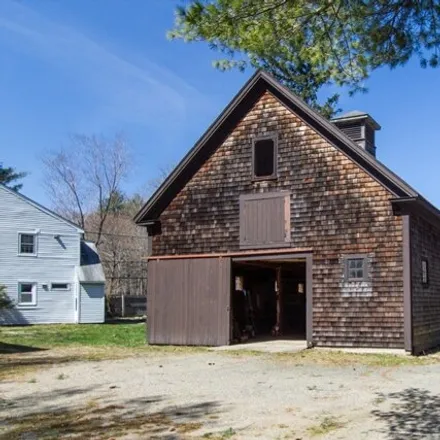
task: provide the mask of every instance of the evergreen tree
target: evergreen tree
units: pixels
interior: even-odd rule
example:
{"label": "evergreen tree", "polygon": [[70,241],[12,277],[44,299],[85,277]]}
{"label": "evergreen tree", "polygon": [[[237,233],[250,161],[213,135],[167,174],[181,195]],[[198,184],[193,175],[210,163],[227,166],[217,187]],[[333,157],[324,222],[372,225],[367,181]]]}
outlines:
{"label": "evergreen tree", "polygon": [[413,56],[419,59],[422,67],[435,67],[439,66],[440,46],[440,0],[370,0],[312,0],[189,0],[186,5],[177,7],[175,28],[168,34],[172,38],[180,38],[186,41],[200,41],[208,43],[211,48],[224,54],[226,58],[215,61],[214,65],[223,71],[235,67],[243,69],[249,66],[266,70],[316,109],[328,117],[337,110],[338,95],[330,96],[325,103],[320,102],[318,91],[326,85],[346,86],[351,93],[366,91],[364,82],[374,70],[383,66],[393,68],[405,64]]}
{"label": "evergreen tree", "polygon": [[0,183],[1,183],[16,191],[20,191],[23,185],[22,183],[15,183],[23,178],[28,174],[24,172],[17,172],[14,168],[10,167],[4,167],[0,163]]}

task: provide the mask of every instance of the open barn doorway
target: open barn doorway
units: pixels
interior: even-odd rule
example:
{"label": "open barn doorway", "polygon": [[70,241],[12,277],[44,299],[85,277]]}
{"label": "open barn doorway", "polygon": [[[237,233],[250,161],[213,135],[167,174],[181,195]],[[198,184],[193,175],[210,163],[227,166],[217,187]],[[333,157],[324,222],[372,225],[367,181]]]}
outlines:
{"label": "open barn doorway", "polygon": [[232,310],[232,343],[242,343],[248,341],[264,340],[281,338],[286,339],[305,340],[307,331],[307,288],[306,284],[307,272],[307,264],[305,260],[296,259],[262,260],[247,260],[237,259],[232,265],[232,296],[231,300]]}

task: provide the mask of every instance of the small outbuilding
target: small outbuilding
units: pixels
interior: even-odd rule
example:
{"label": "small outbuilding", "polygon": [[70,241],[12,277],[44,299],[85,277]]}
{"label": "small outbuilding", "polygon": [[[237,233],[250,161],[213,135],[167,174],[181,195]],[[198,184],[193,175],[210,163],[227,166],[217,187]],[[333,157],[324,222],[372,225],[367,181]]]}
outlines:
{"label": "small outbuilding", "polygon": [[102,265],[95,244],[91,242],[81,241],[81,265],[77,267],[77,277],[79,285],[78,312],[78,323],[89,323],[104,322],[105,318],[105,277]]}

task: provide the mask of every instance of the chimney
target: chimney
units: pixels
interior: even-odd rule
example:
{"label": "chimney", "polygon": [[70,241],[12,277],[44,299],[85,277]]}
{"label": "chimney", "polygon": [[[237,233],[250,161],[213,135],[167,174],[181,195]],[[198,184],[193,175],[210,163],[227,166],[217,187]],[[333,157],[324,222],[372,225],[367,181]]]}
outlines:
{"label": "chimney", "polygon": [[375,132],[381,129],[381,126],[367,113],[359,111],[351,111],[340,116],[331,119],[331,122],[339,128],[342,132],[366,151],[375,157],[376,155],[375,136]]}

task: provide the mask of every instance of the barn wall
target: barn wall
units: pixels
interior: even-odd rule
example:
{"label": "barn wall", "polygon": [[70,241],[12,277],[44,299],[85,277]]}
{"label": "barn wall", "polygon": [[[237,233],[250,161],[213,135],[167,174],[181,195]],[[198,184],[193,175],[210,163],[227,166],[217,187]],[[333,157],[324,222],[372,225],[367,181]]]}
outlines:
{"label": "barn wall", "polygon": [[[403,321],[402,219],[393,216],[389,199],[394,196],[359,167],[274,98],[270,93],[266,93],[238,125],[228,138],[205,163],[162,213],[160,217],[162,233],[153,237],[153,255],[225,252],[239,250],[239,198],[241,194],[278,191],[290,191],[291,246],[295,248],[313,248],[313,342],[318,345],[364,346],[404,348]],[[275,132],[278,136],[278,180],[261,182],[252,180],[252,140],[255,136]],[[371,271],[371,282],[369,286],[343,284],[343,254],[368,253]]]}
{"label": "barn wall", "polygon": [[148,284],[147,307],[148,340],[150,344],[195,345],[210,346],[225,345],[230,343],[230,291],[231,283],[230,258],[198,258],[194,259],[150,260],[148,264],[148,272],[149,280]]}
{"label": "barn wall", "polygon": [[[438,244],[440,243],[440,231],[425,220],[415,215],[411,215],[410,222],[412,281],[412,313],[413,335],[413,349],[416,354],[433,347],[440,346],[440,248]],[[428,285],[423,285],[422,280],[422,270],[421,265],[422,259],[428,260]]]}

